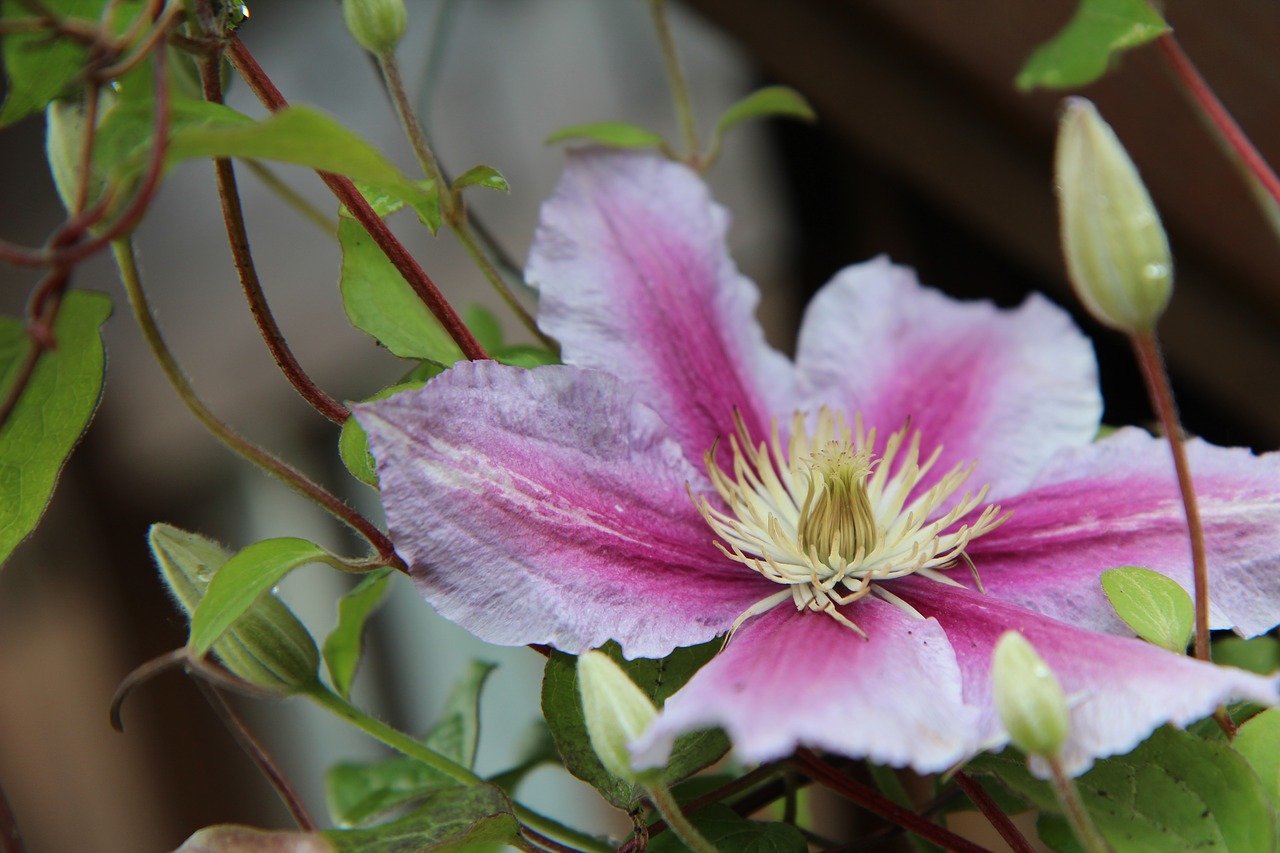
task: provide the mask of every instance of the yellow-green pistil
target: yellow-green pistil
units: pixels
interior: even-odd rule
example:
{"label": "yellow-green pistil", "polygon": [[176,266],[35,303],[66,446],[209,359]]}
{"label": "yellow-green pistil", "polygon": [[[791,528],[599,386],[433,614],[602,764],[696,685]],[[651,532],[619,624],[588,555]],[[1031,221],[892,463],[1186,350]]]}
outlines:
{"label": "yellow-green pistil", "polygon": [[996,528],[1010,516],[991,504],[982,509],[977,518],[950,529],[982,503],[989,488],[965,493],[943,512],[944,507],[972,473],[974,464],[958,464],[921,494],[912,495],[939,458],[942,448],[937,446],[923,462],[920,456],[921,435],[906,426],[890,435],[876,456],[876,429],[865,430],[859,415],[850,429],[843,417],[821,408],[811,433],[802,412],[794,416],[789,444],[784,449],[775,420],[769,442],[755,443],[740,417],[736,417],[737,435],[730,437],[733,460],[728,474],[717,462],[715,446],[705,456],[706,471],[729,512],[718,510],[704,496],[697,501],[699,510],[719,539],[716,544],[728,557],[788,588],[759,602],[740,617],[738,623],[791,597],[797,608],[822,612],[860,633],[864,633],[837,609],[871,593],[914,613],[913,609],[886,588],[882,582],[915,573],[939,582],[959,585],[941,572],[969,560],[963,551],[970,541]]}

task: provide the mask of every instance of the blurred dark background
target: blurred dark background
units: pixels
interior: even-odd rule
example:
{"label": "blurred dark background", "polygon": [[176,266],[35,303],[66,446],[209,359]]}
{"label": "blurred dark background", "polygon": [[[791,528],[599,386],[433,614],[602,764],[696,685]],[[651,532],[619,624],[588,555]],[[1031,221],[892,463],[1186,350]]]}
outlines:
{"label": "blurred dark background", "polygon": [[[740,267],[764,289],[763,318],[774,343],[789,349],[804,302],[841,266],[882,253],[919,268],[922,280],[959,296],[1013,304],[1036,289],[1074,310],[1059,258],[1051,166],[1058,93],[1018,93],[1011,81],[1032,49],[1063,25],[1075,5],[1068,0],[1015,4],[995,0],[686,0],[673,21],[704,133],[724,107],[760,84],[785,82],[810,98],[822,119],[817,125],[771,122],[734,135],[710,182],[734,215],[733,248]],[[185,626],[157,583],[144,542],[147,525],[162,520],[241,546],[265,536],[300,535],[348,552],[358,543],[213,444],[183,411],[142,348],[111,267],[97,262],[78,270],[75,284],[112,293],[118,308],[107,330],[110,361],[103,409],[70,463],[43,527],[0,573],[0,778],[33,851],[165,851],[210,822],[288,826],[272,795],[183,678],[171,675],[141,689],[125,708],[125,735],[107,728],[107,702],[117,681],[134,666],[185,641]],[[623,118],[674,135],[676,122],[642,0],[408,1],[412,29],[400,51],[446,167],[494,164],[512,181],[512,196],[475,196],[475,209],[513,257],[524,258],[539,204],[557,180],[561,154],[540,141],[557,126]],[[1216,443],[1280,447],[1280,240],[1151,47],[1130,52],[1111,75],[1085,90],[1128,146],[1163,214],[1178,265],[1175,297],[1161,329],[1187,427]],[[300,403],[274,369],[245,310],[225,247],[207,164],[176,169],[138,236],[147,285],[171,344],[215,412],[370,511],[377,502],[344,474],[332,451],[337,432]],[[411,731],[425,727],[460,661],[473,654],[503,660],[494,689],[481,759],[497,770],[536,711],[538,659],[526,650],[489,650],[437,619],[404,583],[374,625],[362,701]],[[241,171],[251,232],[268,295],[301,362],[333,395],[357,399],[396,379],[399,367],[345,323],[336,290],[338,250]],[[326,109],[410,168],[411,161],[365,59],[343,32],[336,4],[258,0],[241,35],[288,98]],[[1185,48],[1270,163],[1280,163],[1280,6],[1270,0],[1170,1],[1166,12]],[[42,157],[43,122],[33,118],[0,134],[0,236],[36,245],[62,220]],[[297,780],[317,816],[325,813],[319,780],[327,762],[378,754],[368,744],[291,702],[245,707]],[[1148,408],[1124,341],[1080,317],[1097,344],[1109,423],[1146,422]],[[455,244],[406,233],[426,268],[457,302],[494,302]],[[344,580],[307,569],[281,592],[322,636]],[[34,279],[21,271],[0,268],[0,306],[17,314]],[[326,211],[334,207],[317,182],[301,171],[282,172]],[[544,784],[547,799],[591,801],[559,778]],[[260,109],[239,86],[232,104],[256,116]]]}

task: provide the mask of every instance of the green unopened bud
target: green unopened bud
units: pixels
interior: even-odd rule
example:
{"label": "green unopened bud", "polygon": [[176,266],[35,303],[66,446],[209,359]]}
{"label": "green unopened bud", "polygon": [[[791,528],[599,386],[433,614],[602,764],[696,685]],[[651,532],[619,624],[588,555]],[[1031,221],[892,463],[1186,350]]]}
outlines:
{"label": "green unopened bud", "polygon": [[[260,688],[283,694],[294,693],[317,683],[319,656],[315,641],[294,614],[272,593],[260,599],[213,644],[213,651],[226,668],[242,679]],[[149,542],[161,573],[175,599],[189,617],[201,600],[212,577],[231,556],[217,543],[195,534],[162,524],[156,524],[150,529]]]}
{"label": "green unopened bud", "polygon": [[1014,745],[1028,754],[1048,758],[1056,757],[1066,740],[1070,726],[1066,698],[1056,676],[1023,635],[1016,631],[1006,631],[995,647],[992,666],[992,682],[997,712]]}
{"label": "green unopened bud", "polygon": [[632,769],[628,745],[640,736],[656,717],[657,711],[652,702],[615,662],[602,652],[590,651],[579,657],[577,665],[578,684],[588,733],[594,750],[605,768],[616,777],[631,782],[637,782],[643,774]]}
{"label": "green unopened bud", "polygon": [[1096,319],[1113,328],[1129,334],[1150,332],[1169,301],[1172,285],[1172,261],[1168,242],[1155,207],[1132,162],[1110,126],[1100,116],[1091,102],[1082,98],[1068,98],[1061,122],[1056,150],[1056,181],[1059,200],[1062,242],[1069,277],[1079,298]]}
{"label": "green unopened bud", "polygon": [[360,46],[375,55],[391,54],[404,35],[407,24],[407,14],[404,0],[342,0],[342,9],[347,28]]}

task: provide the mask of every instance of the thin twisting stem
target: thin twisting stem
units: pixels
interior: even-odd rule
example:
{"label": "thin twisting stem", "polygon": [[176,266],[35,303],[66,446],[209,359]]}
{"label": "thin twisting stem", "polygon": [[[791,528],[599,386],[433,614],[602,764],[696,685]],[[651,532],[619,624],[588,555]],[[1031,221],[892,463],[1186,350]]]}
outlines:
{"label": "thin twisting stem", "polygon": [[[457,344],[467,359],[486,360],[488,355],[443,296],[435,284],[358,191],[350,180],[342,176],[320,171],[319,176],[367,232]],[[233,66],[267,108],[275,112],[287,106],[287,102],[240,40],[233,35],[228,41],[227,57]]]}
{"label": "thin twisting stem", "polygon": [[1185,446],[1185,438],[1177,413],[1164,363],[1153,333],[1138,333],[1130,337],[1151,401],[1168,442],[1172,454],[1186,517],[1192,557],[1195,605],[1195,657],[1205,661],[1210,660],[1209,631],[1209,593],[1207,563],[1203,527]]}
{"label": "thin twisting stem", "polygon": [[1087,853],[1113,853],[1111,846],[1101,834],[1085,808],[1073,779],[1066,774],[1060,760],[1055,758],[1049,760],[1052,783],[1066,817],[1075,835]]}
{"label": "thin twisting stem", "polygon": [[14,815],[4,791],[0,787],[0,853],[24,853],[25,847]]}
{"label": "thin twisting stem", "polygon": [[[242,286],[252,314],[262,337],[278,367],[295,389],[316,411],[336,424],[342,425],[351,414],[347,407],[319,388],[305,371],[288,345],[266,299],[252,256],[233,165],[229,158],[219,158],[214,160],[216,180],[228,241]],[[222,90],[220,76],[221,60],[217,57],[207,57],[200,62],[202,83],[206,100],[222,103]]]}
{"label": "thin twisting stem", "polygon": [[700,157],[700,148],[696,128],[696,124],[686,81],[672,35],[669,28],[664,0],[649,0],[650,10],[673,95],[680,127],[686,150],[686,161],[692,166],[698,169]]}
{"label": "thin twisting stem", "polygon": [[957,784],[1015,853],[1035,853],[1034,849],[1022,834],[981,785],[963,772],[957,772],[954,777]]}
{"label": "thin twisting stem", "polygon": [[240,716],[222,694],[213,686],[197,676],[194,681],[230,733],[272,786],[299,828],[306,831],[313,831],[318,828],[299,796],[267,750],[254,736]]}
{"label": "thin twisting stem", "polygon": [[369,521],[345,503],[292,467],[243,438],[213,414],[195,392],[165,342],[154,319],[142,287],[132,247],[127,241],[118,241],[112,245],[116,259],[135,318],[151,351],[185,406],[202,425],[232,451],[279,479],[289,487],[313,501],[352,528],[371,544],[384,564],[405,572],[404,562],[397,556],[390,540]]}

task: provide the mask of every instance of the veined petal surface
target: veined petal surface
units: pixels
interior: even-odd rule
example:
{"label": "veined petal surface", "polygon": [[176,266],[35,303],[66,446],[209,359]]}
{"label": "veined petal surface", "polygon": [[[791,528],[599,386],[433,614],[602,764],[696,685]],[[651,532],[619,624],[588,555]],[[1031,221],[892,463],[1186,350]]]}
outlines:
{"label": "veined petal surface", "polygon": [[909,421],[913,430],[920,430],[925,453],[940,445],[944,448],[932,475],[936,478],[961,462],[978,462],[967,484],[975,490],[988,483],[994,500],[1024,489],[1057,448],[1085,444],[1096,435],[1101,411],[1093,349],[1065,312],[1035,294],[1016,310],[1002,310],[987,302],[960,302],[920,285],[913,271],[880,258],[843,270],[812,299],[801,328],[796,362],[805,394],[851,416],[857,411],[883,438]]}
{"label": "veined petal surface", "polygon": [[554,195],[545,203],[525,274],[540,291],[538,325],[561,343],[565,363],[606,370],[624,381],[667,422],[689,459],[698,461],[715,440],[732,432],[735,406],[755,436],[767,436],[771,415],[789,415],[794,405],[794,372],[788,359],[768,346],[755,316],[759,290],[737,271],[725,248],[728,214],[712,201],[706,185],[689,168],[646,153],[591,151],[570,153],[566,171]]}
{"label": "veined petal surface", "polygon": [[499,644],[546,643],[575,654],[616,638],[628,656],[661,657],[676,647],[702,642],[726,630],[740,612],[775,589],[774,585],[722,558],[685,487],[702,488],[706,477],[685,460],[660,419],[611,375],[559,365],[529,371],[488,362],[460,363],[420,389],[354,408],[376,460],[390,533],[423,595],[441,614],[488,641]]}
{"label": "veined petal surface", "polygon": [[[1090,446],[1061,451],[1030,490],[1002,504],[1014,514],[1002,527],[973,543],[969,551],[988,594],[1082,627],[1128,634],[1101,591],[1099,576],[1106,569],[1132,564],[1164,573],[1191,591],[1193,586],[1189,541],[1182,502],[1169,449],[1164,441],[1135,428],[1125,428]],[[1264,632],[1280,622],[1280,569],[1277,565],[1280,542],[1280,455],[1255,456],[1246,449],[1216,447],[1193,439],[1187,448],[1206,538],[1212,628],[1231,628],[1248,637]]]}
{"label": "veined petal surface", "polygon": [[661,765],[675,737],[682,732],[719,725],[727,731],[741,760],[759,762],[785,757],[801,745],[927,772],[941,771],[976,750],[977,712],[963,703],[957,661],[938,622],[923,620],[883,601],[867,597],[841,610],[869,636],[868,640],[824,614],[796,610],[789,601],[743,624],[720,654],[698,672],[685,687],[668,699],[659,718],[633,747],[638,767]]}
{"label": "veined petal surface", "polygon": [[[1006,630],[1019,630],[1056,674],[1071,704],[1071,729],[1061,757],[1066,771],[1073,775],[1085,772],[1095,759],[1130,751],[1163,723],[1182,726],[1205,717],[1227,701],[1246,699],[1274,705],[1280,698],[1280,683],[1275,676],[1263,677],[1239,669],[1210,665],[1133,638],[1114,636],[1076,627],[973,591],[946,586],[918,577],[895,582],[892,590],[926,616],[938,619],[955,652],[962,675],[965,704],[979,709],[978,738],[983,747],[999,745],[1006,738],[994,707],[990,677],[993,648]],[[1048,767],[1033,762],[1032,769],[1045,776]]]}

